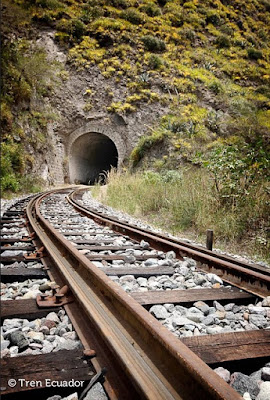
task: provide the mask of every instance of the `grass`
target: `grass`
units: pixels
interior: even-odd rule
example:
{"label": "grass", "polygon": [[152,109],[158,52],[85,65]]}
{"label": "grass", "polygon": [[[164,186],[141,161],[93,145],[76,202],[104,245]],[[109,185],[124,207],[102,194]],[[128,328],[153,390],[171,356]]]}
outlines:
{"label": "grass", "polygon": [[215,237],[215,246],[226,250],[226,251],[246,253],[247,255],[270,261],[269,255],[270,241],[266,234],[265,226],[269,225],[269,203],[267,203],[267,190],[263,183],[251,189],[248,198],[243,198],[231,205],[223,204],[218,197],[213,180],[207,171],[199,169],[185,169],[178,171],[169,171],[162,173],[148,171],[132,174],[128,172],[121,173],[113,171],[109,174],[107,186],[97,186],[92,189],[93,196],[105,204],[139,218],[143,219],[147,222],[174,234],[180,234],[193,239],[205,242],[205,234],[207,229],[213,229]]}

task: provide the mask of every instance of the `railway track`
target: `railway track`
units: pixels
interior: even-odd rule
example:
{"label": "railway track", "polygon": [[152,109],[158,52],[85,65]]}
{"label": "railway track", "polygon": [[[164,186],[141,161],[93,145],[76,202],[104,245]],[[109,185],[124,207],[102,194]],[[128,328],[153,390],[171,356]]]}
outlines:
{"label": "railway track", "polygon": [[[103,398],[118,399],[237,399],[242,397],[212,370],[218,366],[237,366],[250,373],[255,366],[261,369],[270,357],[269,305],[263,298],[269,294],[269,271],[263,267],[236,262],[224,256],[219,258],[212,252],[139,229],[97,214],[83,206],[80,201],[83,192],[66,189],[61,191],[54,191],[31,198],[26,207],[26,226],[22,226],[23,208],[26,203],[18,205],[18,209],[11,209],[1,220],[2,227],[1,246],[4,282],[27,279],[43,279],[42,288],[31,298],[20,299],[3,301],[3,326],[10,326],[12,319],[34,321],[39,318],[43,327],[36,332],[45,334],[52,317],[57,335],[62,335],[51,352],[42,353],[44,346],[36,339],[28,344],[36,354],[24,354],[26,350],[20,352],[21,357],[11,357],[7,354],[1,361],[4,372],[1,385],[3,398],[19,398],[26,390],[28,396],[39,396],[46,399],[50,393],[71,393],[76,390],[82,399],[97,382],[102,383],[101,391]],[[47,388],[45,379],[52,380],[59,382],[83,382],[80,387],[65,388],[61,387]],[[42,382],[40,387],[9,387],[8,379]],[[19,240],[13,236],[16,227],[24,230]],[[189,259],[179,261],[184,256],[196,260],[197,264]],[[26,328],[23,332],[29,333],[27,322],[23,322]],[[10,338],[10,333],[5,329],[5,337]]]}

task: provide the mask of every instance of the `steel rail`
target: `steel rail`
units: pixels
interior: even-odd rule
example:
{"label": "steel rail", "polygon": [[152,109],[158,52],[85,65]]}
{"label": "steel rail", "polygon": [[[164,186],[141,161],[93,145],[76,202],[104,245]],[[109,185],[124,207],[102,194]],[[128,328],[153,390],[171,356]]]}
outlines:
{"label": "steel rail", "polygon": [[140,241],[143,239],[149,242],[152,247],[158,250],[165,251],[174,251],[179,259],[185,256],[191,257],[199,263],[198,267],[204,271],[216,273],[219,276],[226,282],[234,285],[241,289],[246,290],[260,297],[268,296],[270,292],[270,279],[269,272],[263,273],[257,271],[255,267],[248,264],[236,261],[228,257],[220,256],[212,251],[191,245],[184,242],[169,238],[159,234],[124,223],[110,217],[104,216],[100,213],[86,207],[78,203],[74,198],[79,192],[87,189],[79,189],[71,193],[67,198],[69,202],[76,210],[100,224],[109,226],[113,230],[129,236],[135,240]]}
{"label": "steel rail", "polygon": [[[184,240],[179,239],[172,237],[170,237],[158,232],[155,232],[154,235],[162,239],[167,239],[174,243],[184,246],[187,249],[198,250],[202,253],[210,255],[216,255],[219,259],[230,262],[236,265],[241,266],[245,268],[248,268],[257,272],[262,272],[270,277],[270,269],[257,264],[251,264],[241,260],[236,259],[230,256],[218,253],[214,251],[208,249],[200,245],[196,245],[189,243]],[[73,197],[81,195],[80,191],[81,192],[85,192],[90,189],[82,188],[76,189],[67,197],[70,198],[77,204],[87,209],[86,207],[76,201]],[[116,218],[111,216],[106,216],[106,219],[114,222],[118,222],[129,227],[131,226],[138,229],[136,226],[120,221]],[[147,234],[153,234],[153,232],[147,229],[143,228],[138,228],[143,232]],[[91,209],[92,212],[102,217],[105,216],[101,213]]]}
{"label": "steel rail", "polygon": [[126,373],[125,379],[129,379],[136,389],[140,399],[163,400],[174,399],[193,400],[197,398],[208,400],[212,399],[219,400],[240,400],[241,396],[236,392],[178,339],[162,325],[118,285],[109,278],[84,256],[59,233],[50,224],[41,214],[39,208],[40,204],[48,194],[44,194],[34,201],[27,209],[27,214],[33,228],[49,254],[54,260],[71,291],[91,321],[108,344],[113,349],[115,356],[121,363]]}

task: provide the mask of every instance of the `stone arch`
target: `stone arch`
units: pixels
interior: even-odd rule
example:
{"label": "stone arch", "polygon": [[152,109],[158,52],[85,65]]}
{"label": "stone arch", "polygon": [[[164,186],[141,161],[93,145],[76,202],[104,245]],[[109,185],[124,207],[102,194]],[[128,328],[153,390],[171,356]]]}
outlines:
{"label": "stone arch", "polygon": [[81,183],[92,183],[97,180],[100,173],[110,170],[111,166],[118,168],[120,166],[126,154],[126,147],[118,126],[109,126],[98,124],[88,123],[76,130],[70,135],[67,149],[67,153],[69,161],[69,174],[70,182],[73,183],[77,181]]}

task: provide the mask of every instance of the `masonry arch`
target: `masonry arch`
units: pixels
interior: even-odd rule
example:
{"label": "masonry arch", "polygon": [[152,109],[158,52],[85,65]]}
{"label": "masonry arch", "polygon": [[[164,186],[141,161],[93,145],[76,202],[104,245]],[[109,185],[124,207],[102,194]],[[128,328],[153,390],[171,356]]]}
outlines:
{"label": "masonry arch", "polygon": [[112,127],[106,128],[102,126],[90,124],[85,126],[73,132],[70,138],[68,146],[69,172],[70,182],[72,183],[93,184],[98,181],[103,179],[106,174],[112,167],[117,168],[123,160],[125,153],[125,145],[120,135]]}

